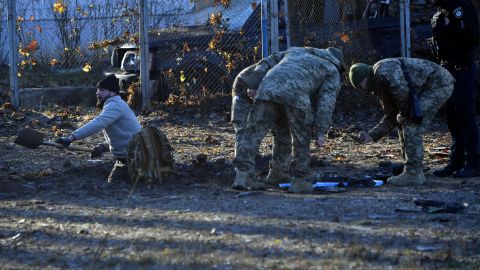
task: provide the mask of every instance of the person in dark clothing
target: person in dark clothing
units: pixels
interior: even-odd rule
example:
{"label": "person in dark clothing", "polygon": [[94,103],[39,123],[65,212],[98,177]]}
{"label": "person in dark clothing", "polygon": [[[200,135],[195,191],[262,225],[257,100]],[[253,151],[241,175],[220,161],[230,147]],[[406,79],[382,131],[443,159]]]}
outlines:
{"label": "person in dark clothing", "polygon": [[453,93],[446,105],[447,120],[448,126],[452,139],[450,159],[447,166],[434,172],[434,175],[441,177],[453,176],[458,177],[474,177],[480,175],[479,131],[475,119],[475,97],[477,77],[477,51],[479,35],[478,16],[475,7],[470,0],[430,0],[438,9],[432,19],[432,31],[437,51],[437,57],[441,65],[448,69],[456,80]]}

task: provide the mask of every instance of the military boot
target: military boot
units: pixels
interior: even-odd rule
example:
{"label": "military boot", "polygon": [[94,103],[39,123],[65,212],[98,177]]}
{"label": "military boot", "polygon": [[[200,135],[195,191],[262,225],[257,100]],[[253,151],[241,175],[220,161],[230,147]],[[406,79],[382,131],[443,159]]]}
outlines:
{"label": "military boot", "polygon": [[121,160],[117,160],[114,165],[108,177],[108,183],[113,183],[125,181],[129,182],[129,178],[128,169],[125,162]]}
{"label": "military boot", "polygon": [[278,186],[278,184],[291,182],[290,181],[291,177],[290,177],[289,173],[285,172],[276,166],[271,166],[268,174],[265,180],[266,184],[274,186]]}
{"label": "military boot", "polygon": [[448,165],[441,169],[437,170],[434,171],[433,174],[438,177],[447,177],[451,176],[458,171],[460,171],[463,167],[463,165],[458,165],[450,163]]}
{"label": "military boot", "polygon": [[387,182],[393,185],[398,186],[410,186],[421,185],[425,184],[426,180],[422,170],[420,170],[416,172],[412,172],[404,171],[402,174],[388,178]]}
{"label": "military boot", "polygon": [[232,188],[236,190],[261,190],[265,189],[265,184],[254,179],[251,173],[238,170],[236,170],[236,174],[234,182]]}
{"label": "military boot", "polygon": [[294,178],[293,181],[292,181],[288,191],[291,193],[310,193],[313,191],[313,187],[312,183],[309,182],[304,180],[303,178]]}
{"label": "military boot", "polygon": [[467,163],[465,167],[457,171],[452,175],[455,177],[460,178],[464,178],[475,177],[480,176],[480,165],[475,164],[471,164]]}

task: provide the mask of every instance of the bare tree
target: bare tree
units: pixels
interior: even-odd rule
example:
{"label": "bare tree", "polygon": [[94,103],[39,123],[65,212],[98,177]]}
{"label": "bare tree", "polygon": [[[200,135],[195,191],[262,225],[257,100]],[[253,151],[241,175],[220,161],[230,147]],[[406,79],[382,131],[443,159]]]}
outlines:
{"label": "bare tree", "polygon": [[81,44],[81,35],[87,20],[83,20],[86,15],[84,8],[81,5],[78,0],[72,1],[62,1],[58,0],[56,1],[51,1],[53,9],[52,10],[59,37],[61,41],[62,61],[63,66],[67,68],[73,67],[77,62],[78,50]]}

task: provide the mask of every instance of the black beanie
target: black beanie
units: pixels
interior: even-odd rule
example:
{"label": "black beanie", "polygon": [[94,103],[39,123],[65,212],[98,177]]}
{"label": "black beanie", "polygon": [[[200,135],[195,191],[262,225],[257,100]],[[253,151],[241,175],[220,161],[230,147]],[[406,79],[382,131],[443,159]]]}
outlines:
{"label": "black beanie", "polygon": [[98,82],[97,87],[97,88],[101,88],[106,89],[113,92],[118,93],[119,93],[120,90],[119,85],[119,80],[114,76],[116,75],[110,74]]}

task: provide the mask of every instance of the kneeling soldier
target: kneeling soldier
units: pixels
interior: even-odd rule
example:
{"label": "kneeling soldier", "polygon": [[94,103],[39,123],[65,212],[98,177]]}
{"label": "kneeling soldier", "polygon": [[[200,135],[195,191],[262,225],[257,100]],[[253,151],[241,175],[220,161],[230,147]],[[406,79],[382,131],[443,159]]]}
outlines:
{"label": "kneeling soldier", "polygon": [[[349,77],[353,87],[365,90],[370,90],[379,99],[384,111],[384,115],[381,121],[369,132],[361,132],[359,140],[363,143],[379,140],[390,133],[393,128],[397,127],[405,166],[402,174],[389,178],[388,182],[396,186],[417,185],[424,184],[426,180],[423,171],[423,162],[424,152],[422,136],[437,112],[450,96],[453,90],[454,78],[446,69],[432,62],[426,60],[410,58],[395,58],[381,60],[372,66],[360,63],[351,66]],[[411,107],[409,100],[410,90],[416,91],[420,101],[420,108],[424,115],[420,122],[409,117]]]}

